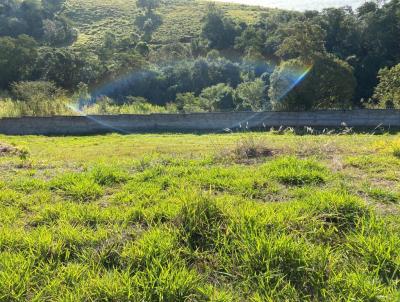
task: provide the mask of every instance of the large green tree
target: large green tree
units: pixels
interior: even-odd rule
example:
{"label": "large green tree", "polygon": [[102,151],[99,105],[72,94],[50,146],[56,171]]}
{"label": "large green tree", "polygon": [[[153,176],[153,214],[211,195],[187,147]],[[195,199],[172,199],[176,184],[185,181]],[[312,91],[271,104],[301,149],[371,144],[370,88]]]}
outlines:
{"label": "large green tree", "polygon": [[68,89],[74,89],[80,82],[87,83],[94,83],[100,80],[105,73],[106,69],[95,54],[87,52],[79,52],[66,48],[46,48],[41,48],[35,67],[35,78],[54,82],[59,86]]}
{"label": "large green tree", "polygon": [[201,33],[202,37],[208,41],[208,48],[214,48],[219,50],[233,47],[238,32],[236,27],[232,20],[226,17],[222,11],[217,8],[214,4],[210,4],[207,12],[204,18],[203,23],[202,31]]}
{"label": "large green tree", "polygon": [[34,39],[26,35],[21,35],[16,38],[6,37],[0,37],[0,88],[6,88],[13,82],[28,79],[30,78],[37,56],[37,44]]}
{"label": "large green tree", "polygon": [[361,37],[362,39],[361,31],[362,25],[358,21],[356,15],[351,8],[345,7],[341,8],[329,8],[325,10],[315,18],[318,23],[325,32],[326,33],[325,40],[325,47],[328,52],[332,53],[345,60],[351,56],[358,55],[361,48]]}
{"label": "large green tree", "polygon": [[254,81],[250,81],[239,84],[235,92],[236,99],[235,101],[237,105],[238,109],[250,109],[253,111],[259,111],[269,109],[269,103],[267,99],[267,95],[266,86],[264,81],[260,79],[255,79]]}
{"label": "large green tree", "polygon": [[393,108],[400,109],[400,63],[392,68],[385,68],[381,69],[378,76],[379,80],[379,83],[375,89],[374,98],[379,101],[379,107],[384,108]]}
{"label": "large green tree", "polygon": [[233,98],[234,90],[230,86],[223,83],[204,88],[200,95],[200,99],[202,100],[202,104],[206,105],[204,109],[211,111],[230,110],[234,109],[234,103]]}
{"label": "large green tree", "polygon": [[77,37],[77,32],[73,27],[70,21],[62,13],[65,0],[24,0],[20,1],[14,0],[3,0],[0,4],[0,36],[10,36],[15,38],[19,35],[24,34],[31,36],[40,42],[54,46],[63,46],[67,44],[71,44]]}
{"label": "large green tree", "polygon": [[299,58],[283,62],[274,72],[271,76],[269,95],[274,110],[304,110],[317,109],[340,108],[349,108],[353,97],[356,85],[356,81],[351,66],[333,55],[321,55],[314,57],[313,64],[309,66]]}
{"label": "large green tree", "polygon": [[309,20],[301,22],[300,21],[291,23],[284,29],[285,38],[279,47],[276,53],[279,56],[285,59],[299,58],[303,61],[307,62],[311,62],[316,55],[325,52],[325,42],[326,32],[318,25]]}

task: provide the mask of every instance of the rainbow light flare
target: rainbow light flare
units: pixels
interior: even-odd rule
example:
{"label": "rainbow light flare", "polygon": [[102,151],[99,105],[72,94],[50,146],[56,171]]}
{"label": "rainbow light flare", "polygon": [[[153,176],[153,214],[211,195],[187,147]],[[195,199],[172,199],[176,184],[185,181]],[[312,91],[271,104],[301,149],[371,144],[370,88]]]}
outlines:
{"label": "rainbow light flare", "polygon": [[67,104],[67,108],[68,108],[80,116],[83,116],[92,121],[107,128],[114,130],[119,133],[125,134],[129,134],[129,132],[121,128],[118,128],[111,125],[94,116],[85,114],[82,110],[79,109],[79,105],[77,104]]}
{"label": "rainbow light flare", "polygon": [[[68,104],[67,107],[78,115],[83,116],[101,125],[122,133],[128,133],[128,131],[111,126],[95,116],[85,114],[82,110],[84,104],[86,105],[95,104],[98,98],[109,95],[118,90],[134,85],[139,81],[143,81],[143,78],[147,77],[152,74],[152,70],[143,70],[139,71],[135,71],[131,73],[125,73],[112,81],[101,85],[95,88],[91,93],[89,103],[85,102],[85,100],[79,99],[74,103]],[[306,78],[313,66],[309,65],[310,66],[305,66],[291,69],[282,74],[280,79],[281,83],[282,92],[278,99],[281,100]],[[266,63],[265,61],[255,60],[249,61],[242,65],[242,71],[246,71],[250,64],[254,69],[258,68],[263,69],[268,73],[271,74],[277,65],[274,63]],[[179,61],[163,65],[163,68],[170,67],[178,64],[190,62],[191,61]],[[249,120],[239,121],[232,127],[241,126],[247,124],[251,118]],[[258,115],[261,112],[256,112],[254,116]]]}
{"label": "rainbow light flare", "polygon": [[301,67],[299,66],[295,68],[291,68],[287,70],[280,75],[280,86],[281,84],[280,94],[277,99],[281,100],[286,97],[289,93],[303,81],[312,69],[313,65],[305,65]]}

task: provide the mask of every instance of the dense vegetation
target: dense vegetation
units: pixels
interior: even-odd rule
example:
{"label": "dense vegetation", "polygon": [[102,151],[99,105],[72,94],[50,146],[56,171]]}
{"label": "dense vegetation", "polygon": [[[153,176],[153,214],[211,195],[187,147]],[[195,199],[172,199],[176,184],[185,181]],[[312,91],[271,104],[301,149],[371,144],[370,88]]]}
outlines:
{"label": "dense vegetation", "polygon": [[298,136],[287,133],[212,135],[115,135],[88,137],[0,137],[0,301],[262,301],[398,301],[400,274],[400,136],[348,135]]}
{"label": "dense vegetation", "polygon": [[[113,112],[135,112],[136,108],[146,108],[145,112],[176,112],[236,110],[299,110],[368,107],[399,108],[399,95],[393,82],[398,78],[400,57],[400,1],[392,0],[382,5],[378,2],[367,2],[355,11],[348,7],[319,11],[294,12],[188,0],[145,0],[135,1],[115,0],[105,3],[95,0],[86,1],[76,0],[7,0],[0,3],[0,90],[0,116],[28,114],[76,114],[80,112],[102,113]],[[19,85],[31,93],[30,100],[22,99],[14,92]],[[59,93],[45,98],[50,93],[46,89],[55,85]]]}

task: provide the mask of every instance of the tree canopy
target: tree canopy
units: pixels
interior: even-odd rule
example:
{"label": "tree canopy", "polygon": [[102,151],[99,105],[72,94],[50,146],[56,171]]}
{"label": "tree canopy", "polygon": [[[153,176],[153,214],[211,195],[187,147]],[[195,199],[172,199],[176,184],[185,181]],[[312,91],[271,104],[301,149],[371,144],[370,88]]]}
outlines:
{"label": "tree canopy", "polygon": [[[66,0],[3,0],[0,4],[0,83],[1,95],[14,95],[9,91],[18,83],[46,82],[66,90],[69,95],[75,95],[82,85],[88,88],[93,99],[107,97],[107,102],[126,103],[133,98],[145,99],[157,106],[175,105],[179,111],[262,110],[300,110],[363,107],[371,99],[381,107],[398,107],[398,65],[400,61],[400,0],[366,2],[356,10],[347,7],[303,12],[271,10],[245,17],[240,15],[239,11],[229,11],[229,5],[211,4],[201,4],[203,15],[200,24],[193,22],[193,30],[181,38],[173,40],[160,39],[168,27],[178,30],[187,21],[176,11],[174,22],[165,19],[161,12],[176,8],[176,2],[153,0],[133,0],[129,23],[132,31],[125,33],[115,27],[111,30],[96,29],[102,37],[90,48],[85,47],[86,36],[82,35],[74,28],[75,23],[70,20],[71,12],[66,13]],[[104,28],[110,23],[119,21],[104,22]],[[103,18],[95,12],[96,18]],[[51,85],[41,85],[43,89]],[[30,89],[36,85],[29,84]]]}
{"label": "tree canopy", "polygon": [[375,89],[374,97],[379,103],[379,107],[384,108],[393,108],[400,109],[400,64],[399,64],[391,68],[384,68],[380,70],[378,75],[379,83]]}

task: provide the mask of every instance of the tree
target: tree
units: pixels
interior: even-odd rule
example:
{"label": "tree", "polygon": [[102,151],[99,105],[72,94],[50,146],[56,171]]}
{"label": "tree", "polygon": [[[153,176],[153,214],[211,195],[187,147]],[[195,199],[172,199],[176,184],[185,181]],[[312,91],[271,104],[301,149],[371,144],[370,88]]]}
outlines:
{"label": "tree", "polygon": [[201,33],[202,37],[208,41],[208,48],[214,48],[220,50],[232,47],[234,44],[235,39],[237,35],[237,31],[235,25],[229,18],[225,17],[222,11],[216,8],[214,4],[210,4],[206,16],[204,17],[202,31]]}
{"label": "tree", "polygon": [[159,7],[160,5],[160,0],[137,0],[137,7],[148,11],[149,12]]}
{"label": "tree", "polygon": [[37,48],[38,46],[34,39],[26,35],[20,35],[16,39],[9,37],[0,37],[0,88],[6,88],[13,82],[29,79],[38,54],[37,53]]}
{"label": "tree", "polygon": [[21,34],[25,34],[44,44],[54,46],[64,46],[72,44],[76,40],[78,32],[73,27],[70,21],[62,12],[64,6],[65,0],[3,0],[0,6],[0,36],[10,36],[15,38]]}
{"label": "tree", "polygon": [[29,102],[46,101],[54,100],[60,97],[64,96],[64,90],[57,88],[55,84],[51,82],[39,81],[24,81],[20,82],[16,82],[11,85],[11,92],[14,99],[25,102]]}
{"label": "tree", "polygon": [[50,46],[63,46],[72,44],[76,40],[78,36],[77,29],[73,28],[69,20],[62,17],[60,17],[53,20],[47,19],[43,20],[42,24],[43,28],[43,34],[42,39],[44,43]]}
{"label": "tree", "polygon": [[105,72],[105,68],[103,64],[101,64],[98,58],[95,54],[88,52],[76,52],[70,49],[66,48],[52,49],[54,48],[42,48],[40,52],[34,69],[35,77],[42,80],[55,82],[57,86],[69,89],[75,88],[80,82],[91,84],[100,79]]}
{"label": "tree", "polygon": [[59,12],[61,12],[63,9],[66,0],[42,0],[42,6],[47,16],[53,16]]}
{"label": "tree", "polygon": [[313,65],[308,65],[299,59],[293,59],[282,63],[275,70],[271,76],[271,82],[269,92],[273,110],[305,110],[316,109],[339,108],[349,108],[355,90],[356,82],[352,68],[345,62],[332,55],[321,55],[315,59]]}
{"label": "tree", "polygon": [[326,33],[320,26],[308,20],[307,21],[290,23],[284,30],[285,37],[276,54],[282,58],[288,59],[299,58],[303,61],[311,62],[316,55],[323,53],[325,53],[325,45],[324,47]]}
{"label": "tree", "polygon": [[162,17],[158,14],[154,12],[155,8],[159,7],[161,1],[157,0],[137,0],[137,6],[145,11],[137,15],[135,19],[135,24],[142,33],[142,41],[148,42],[152,39],[152,35],[155,30],[162,24]]}
{"label": "tree", "polygon": [[202,99],[203,109],[208,111],[225,110],[230,110],[234,109],[233,95],[234,91],[230,86],[222,83],[216,85],[208,87],[202,90],[200,97],[201,101]]}
{"label": "tree", "polygon": [[266,31],[260,28],[258,28],[253,25],[246,28],[235,40],[235,48],[243,52],[244,53],[249,53],[249,51],[261,53],[263,52],[264,46],[266,39]]}
{"label": "tree", "polygon": [[378,75],[379,83],[375,89],[374,98],[379,101],[379,107],[384,108],[393,108],[400,109],[400,64],[399,64],[391,68],[384,68],[380,70]]}
{"label": "tree", "polygon": [[44,20],[43,12],[43,8],[40,1],[36,0],[24,0],[21,4],[17,12],[17,16],[21,18],[26,25],[26,32],[23,34],[27,34],[39,40],[43,34],[43,18]]}
{"label": "tree", "polygon": [[176,103],[177,109],[181,112],[189,113],[194,112],[200,112],[204,111],[201,106],[201,100],[192,93],[181,93],[176,95]]}
{"label": "tree", "polygon": [[194,91],[196,94],[200,93],[203,88],[208,87],[211,83],[209,76],[209,65],[207,61],[203,59],[200,59],[195,61],[192,70],[192,78]]}
{"label": "tree", "polygon": [[319,15],[316,18],[322,29],[326,32],[325,45],[327,51],[336,55],[342,59],[346,59],[351,56],[358,55],[361,48],[361,25],[358,21],[356,16],[351,9],[345,7],[343,8],[330,8],[326,9]]}
{"label": "tree", "polygon": [[377,3],[368,2],[359,8],[358,13],[358,22],[362,25],[361,30],[361,51],[355,66],[355,71],[359,84],[357,95],[360,100],[362,98],[367,99],[372,96],[374,88],[378,82],[377,75],[380,69],[389,66],[393,66],[400,62],[400,44],[399,40],[400,32],[400,0],[393,0],[380,7]]}
{"label": "tree", "polygon": [[235,92],[236,102],[238,109],[250,109],[253,111],[259,111],[264,110],[269,108],[269,102],[267,102],[267,94],[266,87],[264,81],[260,79],[257,79],[253,81],[246,82],[239,84]]}

